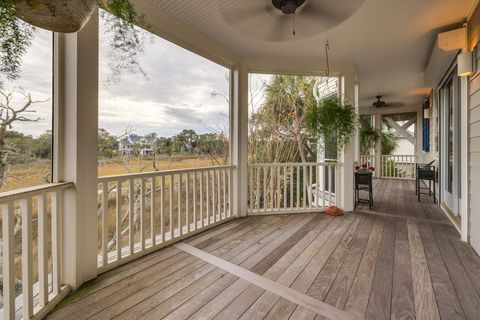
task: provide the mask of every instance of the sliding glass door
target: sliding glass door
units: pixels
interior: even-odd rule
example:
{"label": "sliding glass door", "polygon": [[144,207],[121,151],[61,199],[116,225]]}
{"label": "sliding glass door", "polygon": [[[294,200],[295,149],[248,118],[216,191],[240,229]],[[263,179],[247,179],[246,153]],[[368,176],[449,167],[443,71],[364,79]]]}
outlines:
{"label": "sliding glass door", "polygon": [[440,90],[441,131],[441,147],[440,158],[442,163],[440,172],[441,176],[441,188],[443,204],[453,215],[459,219],[460,177],[460,154],[461,146],[459,142],[460,132],[460,108],[461,104],[460,91],[460,82],[455,70],[443,85]]}

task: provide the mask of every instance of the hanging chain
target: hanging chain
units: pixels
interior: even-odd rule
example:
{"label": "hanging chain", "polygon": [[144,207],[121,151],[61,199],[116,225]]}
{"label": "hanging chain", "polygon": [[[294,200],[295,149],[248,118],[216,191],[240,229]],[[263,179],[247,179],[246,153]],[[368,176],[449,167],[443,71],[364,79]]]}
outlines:
{"label": "hanging chain", "polygon": [[[329,45],[329,41],[327,40],[325,44],[325,50],[326,64],[326,68],[327,68],[326,72],[327,78],[331,77],[330,76],[329,57],[328,53],[330,48]],[[328,82],[328,78],[327,80]]]}
{"label": "hanging chain", "polygon": [[293,29],[292,33],[295,38],[296,35],[296,26],[295,13],[293,13]]}

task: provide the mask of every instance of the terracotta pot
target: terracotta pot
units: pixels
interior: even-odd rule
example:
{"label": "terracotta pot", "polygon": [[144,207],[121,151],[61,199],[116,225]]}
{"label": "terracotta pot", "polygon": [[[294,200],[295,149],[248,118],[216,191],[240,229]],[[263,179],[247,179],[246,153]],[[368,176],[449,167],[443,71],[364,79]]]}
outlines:
{"label": "terracotta pot", "polygon": [[93,12],[97,2],[96,0],[36,0],[33,5],[29,5],[26,1],[19,1],[16,5],[16,15],[21,19],[37,27],[55,32],[70,33],[76,32],[82,29],[88,21]]}
{"label": "terracotta pot", "polygon": [[343,211],[339,208],[335,206],[331,206],[327,208],[326,207],[325,212],[326,214],[332,216],[339,216],[343,215]]}

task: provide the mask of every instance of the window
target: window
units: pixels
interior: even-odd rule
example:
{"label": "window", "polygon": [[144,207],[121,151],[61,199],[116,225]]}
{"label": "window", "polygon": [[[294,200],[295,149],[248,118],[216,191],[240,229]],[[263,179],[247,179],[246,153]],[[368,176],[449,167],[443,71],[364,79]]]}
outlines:
{"label": "window", "polygon": [[4,140],[4,146],[0,150],[0,190],[4,191],[22,188],[51,182],[52,168],[52,122],[53,74],[52,70],[53,58],[53,33],[37,28],[32,43],[23,59],[20,77],[14,81],[9,81],[0,76],[0,125],[5,129],[4,134],[0,129],[0,141]]}
{"label": "window", "polygon": [[109,14],[102,11],[100,23],[100,64],[99,113],[99,176],[181,168],[190,168],[229,164],[229,148],[230,70],[222,66],[186,50],[147,31],[139,29],[145,38],[144,52],[138,56],[138,63],[144,74],[140,72],[121,76],[112,82],[112,57],[109,46],[108,34],[105,30],[105,20]]}

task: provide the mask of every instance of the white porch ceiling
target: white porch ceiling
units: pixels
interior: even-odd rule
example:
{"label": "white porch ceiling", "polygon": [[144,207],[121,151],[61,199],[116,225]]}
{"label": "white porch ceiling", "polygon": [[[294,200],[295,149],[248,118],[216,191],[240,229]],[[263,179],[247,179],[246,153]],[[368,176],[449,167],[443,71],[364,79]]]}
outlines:
{"label": "white porch ceiling", "polygon": [[[294,39],[278,42],[261,41],[237,31],[227,24],[220,11],[219,2],[225,8],[243,2],[245,7],[263,1],[268,4],[270,0],[214,0],[208,1],[150,0],[155,6],[199,32],[218,42],[241,57],[292,59],[324,59],[324,44],[327,39],[330,44],[330,53],[332,61],[355,64],[360,85],[360,106],[370,106],[375,95],[382,94],[386,102],[402,102],[408,105],[420,104],[425,93],[423,77],[430,53],[437,33],[463,21],[475,0],[366,0],[354,14],[336,27],[305,39]],[[262,27],[262,20],[252,19],[252,30]],[[329,0],[306,0],[310,1],[331,1]]]}

